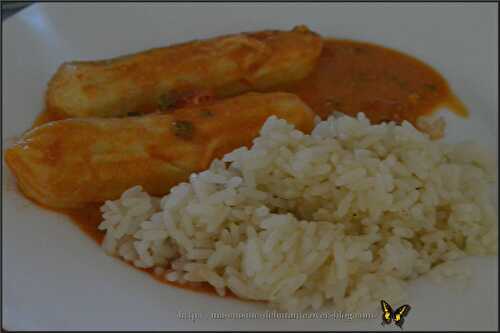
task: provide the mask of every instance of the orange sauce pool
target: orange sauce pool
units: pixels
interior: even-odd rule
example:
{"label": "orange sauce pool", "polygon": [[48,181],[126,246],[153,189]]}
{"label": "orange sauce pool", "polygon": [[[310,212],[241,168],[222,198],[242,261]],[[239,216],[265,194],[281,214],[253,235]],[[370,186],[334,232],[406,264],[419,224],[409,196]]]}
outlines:
{"label": "orange sauce pool", "polygon": [[[320,117],[324,118],[336,111],[353,116],[360,111],[364,112],[371,121],[376,123],[387,120],[401,121],[406,120],[415,125],[418,117],[430,114],[439,106],[447,106],[458,115],[467,117],[467,110],[450,89],[445,79],[434,69],[417,59],[394,50],[368,43],[345,40],[325,39],[323,51],[318,64],[311,74],[303,80],[277,90],[284,90],[299,95]],[[67,216],[86,234],[100,244],[105,234],[96,228],[102,222],[98,204],[79,209],[58,211]],[[207,283],[195,284],[172,283],[155,275],[152,269],[141,269],[159,281],[178,287],[202,292],[215,293],[214,289]],[[50,121],[62,119],[60,115],[43,112],[36,119],[34,126]],[[235,296],[228,292],[227,296]]]}
{"label": "orange sauce pool", "polygon": [[466,117],[468,113],[466,108],[451,91],[444,77],[428,65],[415,58],[397,51],[370,43],[345,40],[325,39],[322,53],[317,66],[309,76],[301,81],[290,85],[284,90],[298,95],[323,119],[335,111],[354,116],[359,112],[364,112],[371,121],[376,123],[386,120],[392,120],[399,122],[406,120],[415,125],[418,117],[432,113],[438,106],[446,106],[459,115]]}
{"label": "orange sauce pool", "polygon": [[[42,208],[61,213],[69,217],[74,224],[83,232],[98,243],[99,245],[103,242],[104,235],[103,231],[98,230],[98,226],[102,221],[100,209],[101,204],[94,204],[83,208],[73,209],[65,209],[57,210],[41,206]],[[155,274],[153,268],[144,269],[133,266],[129,261],[127,264],[148,274],[156,280],[163,283],[176,287],[205,293],[218,295],[213,287],[207,283],[187,283],[183,284],[181,283],[168,281],[161,276]],[[228,290],[226,290],[226,297],[232,297],[236,298],[236,296]]]}

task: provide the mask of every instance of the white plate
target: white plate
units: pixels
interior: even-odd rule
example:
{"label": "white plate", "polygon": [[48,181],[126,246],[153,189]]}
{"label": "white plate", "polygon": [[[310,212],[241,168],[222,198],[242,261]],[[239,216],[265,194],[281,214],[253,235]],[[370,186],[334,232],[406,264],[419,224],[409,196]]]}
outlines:
{"label": "white plate", "polygon": [[[496,4],[268,4],[88,4],[66,5],[53,3],[32,6],[3,23],[3,133],[4,145],[28,128],[36,115],[41,109],[46,82],[62,61],[106,58],[157,46],[234,32],[272,28],[288,29],[302,22],[324,35],[372,41],[413,54],[441,71],[471,111],[471,118],[466,122],[450,115],[447,140],[470,139],[478,141],[496,152],[498,137],[498,35],[497,30],[498,20]],[[33,329],[253,329],[382,330],[380,317],[370,320],[201,320],[191,321],[178,318],[178,311],[207,315],[211,312],[252,312],[266,310],[263,305],[199,294],[166,286],[156,282],[148,276],[104,254],[99,247],[62,216],[41,210],[18,194],[12,175],[4,167],[3,204],[3,327],[10,330]],[[471,288],[460,294],[421,279],[410,286],[410,303],[413,309],[405,324],[405,329],[459,330],[464,329],[498,329],[498,266],[495,258],[471,258],[475,273]]]}

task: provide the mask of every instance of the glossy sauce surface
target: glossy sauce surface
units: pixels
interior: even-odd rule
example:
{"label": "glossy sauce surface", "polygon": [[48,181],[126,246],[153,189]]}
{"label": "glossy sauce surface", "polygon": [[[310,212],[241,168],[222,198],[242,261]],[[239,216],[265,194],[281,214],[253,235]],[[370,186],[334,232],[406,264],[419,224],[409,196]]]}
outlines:
{"label": "glossy sauce surface", "polygon": [[[353,115],[360,111],[364,112],[371,121],[376,123],[388,120],[399,122],[406,120],[415,125],[418,117],[430,114],[439,106],[446,106],[459,115],[466,117],[468,113],[466,109],[450,89],[445,79],[434,69],[417,59],[394,50],[368,43],[345,40],[326,39],[317,68],[305,79],[281,89],[298,95],[323,119],[335,111]],[[85,233],[100,244],[105,234],[96,228],[102,222],[98,204],[83,208],[59,211],[66,215]],[[141,269],[159,281],[178,287],[190,289],[197,291],[215,293],[214,289],[206,283],[187,285],[169,282],[156,276],[152,269]],[[34,123],[39,124],[52,120],[59,120],[60,116],[42,112]]]}
{"label": "glossy sauce surface", "polygon": [[382,121],[391,120],[398,122],[405,120],[415,124],[418,117],[432,113],[438,106],[447,106],[458,115],[467,116],[467,110],[450,89],[445,78],[430,66],[415,58],[397,51],[373,44],[346,40],[327,39],[324,43],[323,50],[318,64],[315,69],[306,79],[286,87],[287,91],[294,93],[303,99],[318,115],[324,119],[334,111],[338,111],[353,116],[360,112],[364,112],[371,121],[377,123]]}

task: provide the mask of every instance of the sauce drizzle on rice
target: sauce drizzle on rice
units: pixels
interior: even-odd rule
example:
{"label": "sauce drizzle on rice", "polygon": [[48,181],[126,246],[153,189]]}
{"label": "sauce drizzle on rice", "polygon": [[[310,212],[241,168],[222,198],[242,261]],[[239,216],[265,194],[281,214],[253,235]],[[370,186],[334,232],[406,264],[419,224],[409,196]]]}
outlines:
{"label": "sauce drizzle on rice", "polygon": [[242,299],[265,301],[283,310],[299,311],[332,303],[340,310],[353,311],[365,306],[376,306],[381,298],[397,303],[404,300],[406,282],[428,272],[451,271],[448,265],[467,255],[483,255],[497,253],[496,213],[488,194],[495,173],[494,162],[473,144],[449,145],[433,141],[407,123],[371,125],[361,113],[357,118],[345,117],[320,122],[309,136],[273,116],[268,119],[251,149],[240,148],[213,162],[208,170],[191,176],[189,183],[181,183],[163,198],[153,198],[136,186],[125,192],[120,199],[106,202],[101,208],[104,220],[98,228],[107,232],[102,245],[108,253],[118,256],[140,268],[153,268],[168,281],[209,283],[220,296],[230,291]]}

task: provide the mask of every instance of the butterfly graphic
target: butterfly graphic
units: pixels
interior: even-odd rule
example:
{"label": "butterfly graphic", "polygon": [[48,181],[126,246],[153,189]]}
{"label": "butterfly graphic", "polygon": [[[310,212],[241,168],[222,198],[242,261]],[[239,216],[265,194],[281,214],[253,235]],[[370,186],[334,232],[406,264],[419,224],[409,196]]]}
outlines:
{"label": "butterfly graphic", "polygon": [[382,318],[382,325],[390,324],[393,319],[394,323],[402,329],[404,322],[405,318],[408,314],[411,309],[410,305],[403,305],[398,308],[394,311],[387,301],[381,300],[381,305],[383,313]]}

